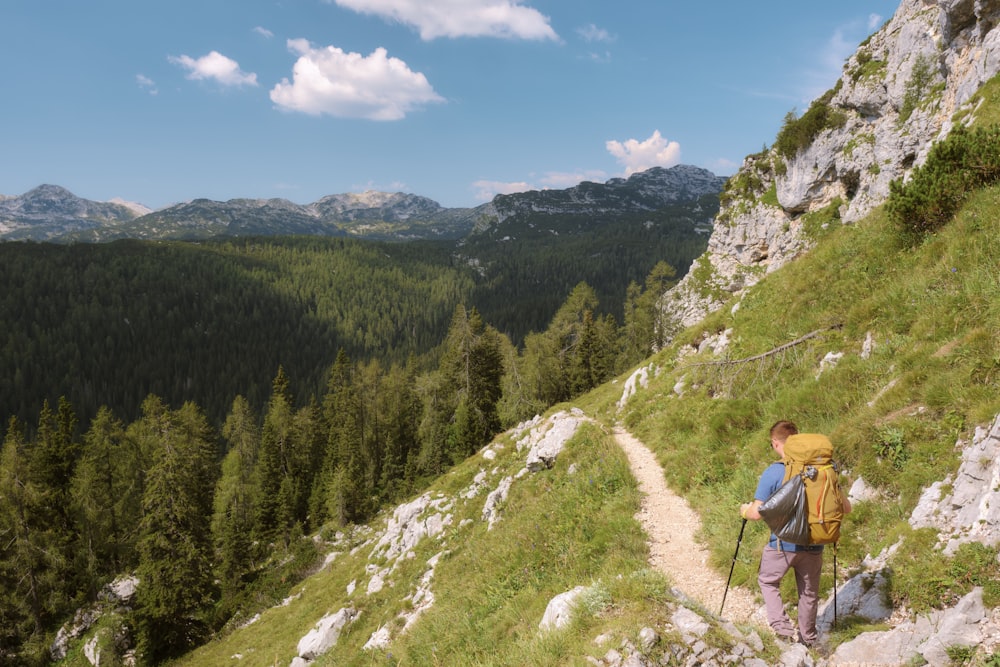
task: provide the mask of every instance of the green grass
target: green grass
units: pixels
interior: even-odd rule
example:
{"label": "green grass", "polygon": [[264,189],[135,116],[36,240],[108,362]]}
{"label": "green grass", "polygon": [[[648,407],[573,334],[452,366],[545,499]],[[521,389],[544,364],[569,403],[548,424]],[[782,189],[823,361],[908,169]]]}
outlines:
{"label": "green grass", "polygon": [[[924,487],[957,469],[956,439],[1000,413],[1000,298],[1000,277],[995,258],[1000,255],[1000,224],[994,212],[1000,208],[1000,187],[973,194],[953,221],[915,247],[909,247],[880,210],[853,226],[828,225],[813,236],[817,245],[809,254],[768,276],[745,295],[735,316],[728,305],[712,316],[711,330],[733,329],[728,359],[737,360],[759,355],[816,330],[823,333],[782,353],[748,364],[694,365],[701,359],[687,359],[661,376],[631,402],[623,421],[656,452],[672,487],[685,495],[702,516],[716,567],[723,570],[730,564],[738,522],[736,507],[751,497],[757,477],[772,456],[767,445],[767,428],[780,417],[795,420],[803,430],[829,433],[846,468],[845,486],[861,475],[886,493],[885,504],[861,504],[846,522],[840,553],[841,567],[854,568],[866,554],[874,554],[906,533],[906,519]],[[757,556],[767,530],[750,525],[733,580],[755,586]],[[899,562],[898,567],[913,572],[916,578],[897,577],[894,593],[902,601],[924,596],[917,586],[921,566]],[[817,377],[820,360],[830,351],[845,353],[840,363]],[[869,360],[860,358],[861,345],[869,331],[877,344]],[[672,387],[683,377],[689,389],[682,399],[672,395]],[[676,352],[667,349],[660,357],[667,360]],[[678,338],[678,344],[688,343],[687,332]]]}
{"label": "green grass", "polygon": [[[298,585],[296,602],[266,610],[257,624],[230,632],[175,664],[192,666],[230,664],[252,667],[290,663],[298,641],[323,615],[351,605],[361,614],[317,665],[451,665],[456,656],[471,665],[581,665],[609,649],[592,641],[600,634],[636,641],[641,627],[666,628],[673,599],[668,578],[648,569],[646,540],[634,516],[641,500],[625,459],[609,432],[618,419],[656,453],[669,483],[700,513],[713,567],[727,577],[740,527],[737,506],[751,497],[759,474],[772,458],[766,431],[775,419],[792,418],[803,430],[829,433],[844,466],[844,487],[860,476],[884,492],[885,502],[859,503],[846,520],[839,549],[839,580],[857,570],[863,558],[903,540],[892,562],[891,598],[917,612],[955,600],[974,586],[984,586],[987,606],[1000,604],[1000,573],[995,550],[968,544],[950,558],[935,549],[936,532],[911,529],[906,521],[923,488],[957,470],[956,441],[1000,413],[1000,269],[1000,186],[973,193],[952,221],[913,246],[879,209],[855,225],[839,225],[832,207],[805,222],[815,245],[810,252],[748,289],[735,313],[729,303],[677,337],[673,346],[643,362],[658,369],[621,414],[616,409],[626,375],[572,402],[599,423],[583,426],[551,469],[517,480],[492,531],[480,519],[485,493],[467,501],[456,498],[483,470],[495,481],[520,471],[525,459],[509,435],[499,438],[494,462],[477,454],[434,483],[429,493],[456,497],[443,540],[424,540],[392,575],[394,586],[367,597],[369,544],[349,554],[368,537],[359,530],[332,565]],[[430,557],[443,553],[433,575],[435,603],[405,635],[397,632],[387,651],[362,651],[371,634],[383,625],[396,629]],[[543,636],[537,628],[547,604],[555,595],[581,585],[589,591],[569,627]],[[732,583],[756,589],[757,563],[768,532],[762,524],[749,522],[734,567]],[[677,350],[730,327],[729,365],[711,364],[711,357],[677,357]],[[844,619],[831,640],[833,645],[880,626]],[[819,363],[828,352],[844,352],[841,362],[819,374]],[[814,336],[780,353],[759,356],[815,331]],[[652,656],[658,660],[677,638],[667,634]],[[869,359],[859,356],[868,332],[876,343]],[[830,558],[821,583],[825,594],[834,583]],[[726,644],[726,634],[714,628],[705,641]],[[683,379],[683,396],[673,389]]]}
{"label": "green grass", "polygon": [[[414,558],[401,559],[390,579],[395,583],[370,596],[364,594],[368,579],[365,568],[372,544],[338,557],[332,565],[307,580],[292,593],[299,596],[294,603],[267,610],[257,624],[231,632],[174,664],[179,665],[227,665],[239,653],[241,667],[289,664],[299,641],[323,615],[351,605],[360,612],[332,650],[315,661],[315,665],[452,665],[459,655],[463,665],[585,665],[586,655],[600,656],[609,649],[594,645],[594,638],[602,634],[637,641],[639,630],[647,626],[665,628],[674,600],[667,577],[648,568],[646,539],[635,517],[641,499],[624,455],[606,428],[594,423],[582,425],[551,470],[531,474],[515,482],[492,531],[480,519],[485,492],[470,500],[456,499],[443,540],[425,539],[414,549]],[[447,490],[448,498],[469,487],[479,470],[494,470],[494,482],[523,468],[525,452],[518,452],[514,442],[505,436],[497,444],[498,459],[488,462],[477,454],[440,479],[430,491],[432,497]],[[589,587],[573,621],[563,630],[542,635],[537,628],[550,599],[579,585]],[[433,576],[434,603],[408,632],[400,635],[398,615],[412,606],[403,597],[412,592],[427,569],[427,559],[442,552]],[[366,651],[362,648],[374,631],[384,625],[394,629],[394,640],[387,651]],[[620,390],[609,385],[582,400],[600,413]],[[353,596],[346,593],[349,582],[358,584]],[[727,635],[717,632],[715,641],[725,644]]]}

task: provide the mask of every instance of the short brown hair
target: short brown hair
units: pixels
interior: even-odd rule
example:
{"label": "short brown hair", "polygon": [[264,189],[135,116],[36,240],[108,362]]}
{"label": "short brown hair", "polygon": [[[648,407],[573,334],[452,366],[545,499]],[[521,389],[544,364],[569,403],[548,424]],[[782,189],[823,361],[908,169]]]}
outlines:
{"label": "short brown hair", "polygon": [[780,442],[784,443],[789,436],[797,434],[798,430],[796,426],[793,422],[785,420],[779,420],[770,428],[770,437]]}

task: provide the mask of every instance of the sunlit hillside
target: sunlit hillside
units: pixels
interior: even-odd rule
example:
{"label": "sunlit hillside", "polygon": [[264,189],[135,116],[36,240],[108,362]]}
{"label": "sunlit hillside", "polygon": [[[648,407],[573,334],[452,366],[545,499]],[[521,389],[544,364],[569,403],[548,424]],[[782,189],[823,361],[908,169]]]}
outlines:
{"label": "sunlit hillside", "polygon": [[[863,557],[903,540],[893,560],[892,601],[916,612],[938,607],[980,584],[989,607],[1000,603],[994,547],[949,558],[928,547],[927,531],[913,531],[905,521],[923,488],[957,469],[956,442],[1000,413],[1000,298],[996,258],[1000,253],[1000,186],[977,191],[948,225],[912,246],[881,210],[855,225],[826,224],[811,252],[774,274],[646,362],[650,378],[619,413],[624,376],[573,403],[595,422],[582,426],[554,467],[515,483],[492,530],[482,516],[487,491],[525,466],[516,444],[523,431],[509,433],[438,481],[428,493],[430,498],[449,498],[451,518],[438,539],[422,541],[392,572],[393,585],[366,595],[373,572],[390,565],[367,540],[388,516],[329,543],[330,564],[297,588],[287,605],[265,612],[255,624],[228,633],[178,663],[186,665],[289,665],[299,641],[321,617],[347,607],[358,613],[335,647],[315,660],[316,665],[373,664],[584,664],[587,656],[602,657],[609,648],[593,640],[606,636],[636,644],[642,627],[669,628],[678,601],[668,580],[645,566],[647,549],[635,518],[638,493],[608,430],[618,419],[656,451],[671,485],[701,511],[716,570],[727,572],[739,526],[737,505],[751,495],[758,474],[768,461],[767,428],[777,418],[792,418],[804,429],[829,433],[847,470],[845,484],[862,477],[885,494],[882,502],[860,503],[847,523],[839,552],[840,580],[857,569]],[[550,598],[578,586],[590,587],[586,604],[566,630],[540,634],[538,626]],[[753,588],[764,531],[752,525],[745,538],[732,583]],[[401,629],[423,580],[435,600],[406,632]],[[849,620],[832,636],[833,645],[871,627]],[[365,643],[384,625],[394,636],[385,648],[364,650]],[[711,640],[727,651],[737,642],[714,619]],[[720,354],[695,351],[702,341],[718,342],[723,334],[729,343]],[[681,637],[668,638],[649,653],[663,657]],[[830,593],[833,563],[827,562],[823,593]],[[465,497],[479,475],[483,490]]]}

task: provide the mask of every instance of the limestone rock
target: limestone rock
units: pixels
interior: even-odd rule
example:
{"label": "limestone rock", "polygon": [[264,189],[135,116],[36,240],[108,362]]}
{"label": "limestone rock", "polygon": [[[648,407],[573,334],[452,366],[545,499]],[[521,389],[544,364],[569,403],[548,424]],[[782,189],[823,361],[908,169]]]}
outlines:
{"label": "limestone rock", "polygon": [[[847,225],[861,219],[887,199],[891,181],[905,177],[925,160],[932,145],[949,134],[955,113],[966,106],[979,87],[1000,71],[1000,36],[998,3],[994,0],[903,0],[891,20],[862,44],[848,60],[827,106],[842,122],[820,132],[791,158],[772,151],[748,157],[730,183],[751,183],[750,190],[729,192],[716,219],[706,252],[687,275],[660,300],[666,332],[693,325],[722,306],[729,297],[756,283],[759,279],[809,249],[810,242],[803,234],[803,216],[839,201],[838,216]],[[773,188],[778,205],[764,196]]]}
{"label": "limestone rock", "polygon": [[567,441],[572,437],[583,420],[582,412],[575,409],[570,412],[563,411],[552,415],[549,419],[549,428],[542,433],[534,429],[528,437],[536,436],[531,444],[526,461],[526,466],[529,471],[535,472],[552,467],[557,457],[564,447]]}
{"label": "limestone rock", "polygon": [[587,589],[583,586],[577,586],[571,590],[558,595],[549,601],[538,629],[543,632],[562,628],[570,621],[572,613],[578,600]]}
{"label": "limestone rock", "polygon": [[451,515],[441,515],[450,509],[452,500],[443,498],[432,499],[429,494],[424,494],[411,502],[397,507],[387,522],[386,530],[373,548],[373,558],[377,555],[393,560],[410,551],[425,537],[434,537],[440,534],[451,521]]}
{"label": "limestone rock", "polygon": [[[881,622],[892,616],[893,608],[889,599],[890,582],[887,570],[879,570],[875,572],[863,572],[851,578],[838,590],[836,612],[839,620],[851,615],[861,617],[870,622]],[[817,627],[821,635],[827,633],[833,628],[834,614],[833,595],[820,607],[817,619]]]}
{"label": "limestone rock", "polygon": [[513,478],[508,476],[501,480],[496,489],[488,495],[482,511],[482,519],[488,523],[488,528],[491,529],[499,518],[499,508],[506,499],[513,482]]}
{"label": "limestone rock", "polygon": [[961,543],[977,541],[989,546],[1000,545],[1000,457],[1000,414],[989,427],[976,429],[972,443],[963,450],[961,465],[954,479],[936,483],[925,490],[910,519],[911,527],[933,527],[941,531],[941,539],[948,541],[944,552],[953,553]]}
{"label": "limestone rock", "polygon": [[[953,608],[932,613],[902,624],[888,631],[863,633],[851,641],[840,645],[830,658],[829,665],[853,664],[880,665],[926,664],[939,665],[952,664],[946,650],[950,646],[978,646],[988,625],[983,622],[986,616],[982,601],[982,589],[976,588],[966,596]],[[877,656],[877,661],[873,663],[872,656]]]}
{"label": "limestone rock", "polygon": [[306,660],[313,660],[326,652],[336,644],[343,629],[357,618],[358,612],[352,608],[344,608],[333,614],[329,614],[323,617],[310,632],[299,641],[297,648],[298,656]]}

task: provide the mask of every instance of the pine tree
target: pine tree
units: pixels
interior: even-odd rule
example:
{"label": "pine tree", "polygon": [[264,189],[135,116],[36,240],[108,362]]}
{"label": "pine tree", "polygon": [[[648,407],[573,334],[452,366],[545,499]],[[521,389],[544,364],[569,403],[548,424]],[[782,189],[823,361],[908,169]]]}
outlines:
{"label": "pine tree", "polygon": [[75,435],[77,420],[71,406],[66,398],[62,397],[59,401],[58,413],[54,413],[46,400],[40,414],[37,435],[32,445],[30,462],[33,479],[49,497],[52,507],[59,515],[62,530],[68,530],[70,521],[67,513],[70,482],[80,449]]}
{"label": "pine tree", "polygon": [[486,326],[475,308],[468,311],[460,305],[456,307],[445,344],[441,364],[442,377],[446,394],[450,388],[454,398],[440,406],[439,417],[445,417],[449,408],[453,416],[448,436],[449,450],[453,462],[463,459],[488,442],[499,429],[497,406],[501,393],[501,379],[503,371],[500,336],[498,332]]}
{"label": "pine tree", "polygon": [[209,426],[198,408],[189,402],[173,414],[157,399],[150,398],[145,402],[142,420],[158,434],[158,442],[148,474],[143,501],[143,516],[140,524],[138,577],[142,583],[137,592],[137,616],[138,652],[143,664],[154,664],[181,654],[203,640],[207,632],[206,613],[213,600],[212,543],[210,529],[213,491],[215,487],[214,443]]}
{"label": "pine tree", "polygon": [[260,446],[260,430],[248,401],[243,396],[237,396],[223,428],[223,435],[227,444],[227,453],[223,461],[221,475],[216,488],[213,505],[212,532],[219,564],[220,579],[224,598],[231,597],[239,591],[242,577],[252,569],[255,555],[253,541],[257,494],[254,473]]}
{"label": "pine tree", "polygon": [[259,490],[256,525],[259,539],[266,543],[279,538],[286,540],[289,517],[294,516],[294,499],[288,495],[290,490],[284,479],[291,473],[290,460],[292,449],[292,408],[287,378],[280,366],[273,384],[273,390],[263,424],[259,457],[256,473],[256,483]]}
{"label": "pine tree", "polygon": [[415,371],[411,363],[405,368],[393,365],[382,384],[383,390],[380,394],[379,411],[385,415],[384,442],[384,460],[378,487],[382,501],[393,501],[399,499],[408,491],[414,469],[412,462],[419,448],[417,433],[421,407],[415,389]]}
{"label": "pine tree", "polygon": [[80,548],[93,596],[96,587],[111,577],[134,566],[136,559],[136,535],[140,517],[144,478],[147,462],[142,456],[137,443],[126,437],[124,425],[106,407],[102,407],[92,421],[83,441],[82,453],[71,484],[72,503],[81,532]]}
{"label": "pine tree", "polygon": [[[29,462],[28,447],[21,425],[12,417],[0,453],[0,581],[4,584],[0,601],[0,617],[6,621],[0,633],[0,642],[18,652],[32,640],[40,640],[51,622],[66,611],[67,592],[62,582],[66,567],[59,534],[51,528],[45,490],[34,480]],[[22,656],[27,660],[33,660],[39,656]]]}

